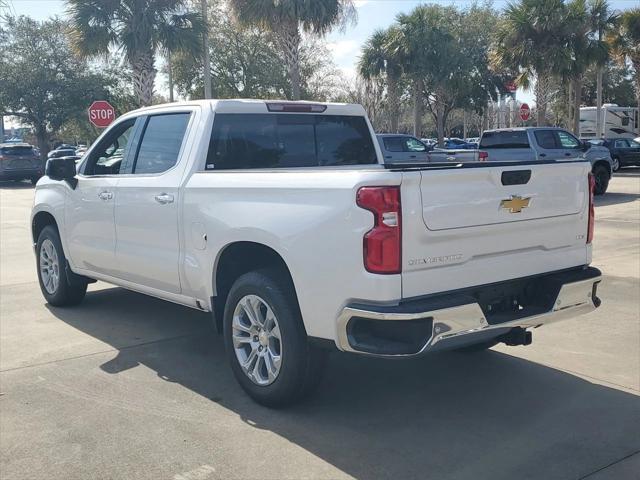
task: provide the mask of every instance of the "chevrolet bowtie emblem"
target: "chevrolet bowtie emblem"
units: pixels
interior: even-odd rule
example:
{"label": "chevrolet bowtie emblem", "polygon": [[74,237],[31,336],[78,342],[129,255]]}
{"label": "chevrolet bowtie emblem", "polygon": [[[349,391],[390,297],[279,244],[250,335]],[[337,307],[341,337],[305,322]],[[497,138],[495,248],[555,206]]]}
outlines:
{"label": "chevrolet bowtie emblem", "polygon": [[502,200],[499,207],[503,208],[508,209],[510,213],[520,213],[523,209],[528,207],[531,197],[523,198],[519,196],[512,195],[510,199]]}

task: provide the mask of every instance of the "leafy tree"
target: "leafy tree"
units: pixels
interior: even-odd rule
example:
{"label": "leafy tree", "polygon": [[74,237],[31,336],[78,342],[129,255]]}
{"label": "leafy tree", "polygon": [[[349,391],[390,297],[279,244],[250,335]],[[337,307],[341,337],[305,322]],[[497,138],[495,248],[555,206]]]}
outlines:
{"label": "leafy tree", "polygon": [[107,55],[112,47],[120,48],[131,68],[135,93],[140,105],[144,106],[152,103],[156,73],[155,62],[158,52],[180,52],[197,56],[201,51],[204,26],[201,14],[186,10],[187,0],[68,0],[69,10],[73,27],[72,32],[73,43],[79,52],[87,56],[96,56]]}
{"label": "leafy tree", "polygon": [[[629,66],[623,65],[619,65],[611,61],[606,64],[602,70],[602,82],[603,89],[601,95],[601,103],[614,103],[623,106],[627,106],[631,105],[636,101],[634,89],[634,83]],[[597,89],[598,77],[597,66],[593,66],[586,72],[583,90],[583,100],[586,105],[595,105],[597,101]]]}
{"label": "leafy tree", "polygon": [[609,37],[609,42],[618,61],[622,66],[628,62],[634,70],[633,74],[636,90],[637,105],[640,113],[640,8],[636,8],[625,11],[621,15],[619,21],[619,28],[611,33]]}
{"label": "leafy tree", "polygon": [[402,67],[398,53],[392,49],[393,36],[398,34],[393,30],[398,27],[392,27],[387,30],[378,30],[368,39],[363,48],[358,64],[358,74],[367,81],[383,79],[386,83],[386,109],[389,113],[390,121],[390,131],[398,132],[400,94]]}
{"label": "leafy tree", "polygon": [[344,26],[347,21],[355,18],[355,11],[351,0],[229,0],[229,4],[235,13],[236,17],[241,24],[246,25],[258,26],[269,31],[273,34],[282,53],[287,67],[291,85],[291,98],[298,101],[301,97],[301,68],[300,51],[302,39],[301,32],[322,36],[337,26]]}
{"label": "leafy tree", "polygon": [[495,67],[513,69],[518,72],[516,83],[527,90],[535,83],[535,91],[537,116],[537,125],[546,124],[546,109],[551,97],[551,88],[553,77],[564,73],[571,59],[570,37],[567,29],[570,22],[567,22],[568,10],[563,0],[519,0],[518,2],[508,4],[497,29],[492,55],[492,62]]}
{"label": "leafy tree", "polygon": [[0,112],[18,117],[22,123],[33,128],[41,153],[45,159],[49,148],[49,141],[69,119],[86,117],[86,110],[92,101],[98,98],[109,98],[107,87],[111,81],[104,75],[90,72],[84,62],[74,56],[65,33],[68,24],[58,19],[53,19],[43,22],[37,22],[25,16],[20,17],[6,17],[4,26],[0,30],[0,39],[3,45],[0,56]]}
{"label": "leafy tree", "polygon": [[[572,0],[567,6],[567,14],[566,21],[567,25],[570,54],[567,62],[563,69],[562,74],[569,85],[568,94],[568,99],[570,106],[570,127],[577,136],[579,132],[579,113],[582,97],[582,86],[585,73],[591,64],[595,62],[600,52],[591,34],[591,19],[587,7],[586,0]],[[607,55],[605,50],[601,55]]]}
{"label": "leafy tree", "polygon": [[[241,29],[228,17],[222,9],[214,9],[212,17],[217,21],[210,23],[208,49],[213,94],[218,98],[286,98],[291,90],[287,68],[282,61],[278,46],[273,34],[269,31],[257,26],[249,26]],[[317,99],[331,98],[341,82],[330,56],[323,43],[313,39],[306,39],[301,45],[299,52],[302,81],[300,86],[302,98]],[[186,55],[175,55],[173,59],[173,72],[178,90],[183,96],[192,97],[201,96],[204,89],[203,67],[201,59]]]}
{"label": "leafy tree", "polygon": [[397,19],[398,27],[393,31],[391,43],[392,51],[398,56],[404,74],[410,82],[414,104],[414,134],[418,136],[422,133],[422,110],[425,102],[436,123],[439,143],[443,143],[447,116],[456,107],[480,111],[485,104],[488,95],[495,95],[496,88],[502,88],[503,83],[498,75],[491,72],[488,67],[488,57],[492,31],[496,23],[496,14],[488,7],[475,7],[462,11],[455,8],[435,5],[421,5],[408,14],[400,14]]}
{"label": "leafy tree", "polygon": [[433,114],[437,112],[439,102],[443,117],[441,121],[434,115],[435,124],[441,123],[442,128],[446,128],[449,113],[458,108],[468,112],[485,113],[488,96],[496,101],[498,93],[503,95],[507,93],[505,85],[514,75],[507,69],[495,70],[489,69],[489,56],[492,43],[492,34],[495,30],[498,20],[497,12],[486,6],[473,6],[468,9],[460,11],[453,24],[453,35],[457,42],[458,53],[450,64],[449,79],[443,79],[443,94],[439,97],[432,94],[427,97],[429,110]]}

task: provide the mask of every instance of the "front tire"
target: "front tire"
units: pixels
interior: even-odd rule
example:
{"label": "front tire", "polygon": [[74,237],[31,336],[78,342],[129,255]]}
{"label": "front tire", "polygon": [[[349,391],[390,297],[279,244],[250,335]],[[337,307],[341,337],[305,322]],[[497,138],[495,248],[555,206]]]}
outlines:
{"label": "front tire", "polygon": [[607,168],[602,165],[596,165],[593,169],[593,173],[595,181],[595,186],[594,193],[597,195],[601,195],[605,193],[608,187],[609,182],[610,178],[610,174]]}
{"label": "front tire", "polygon": [[266,269],[244,274],[236,280],[228,295],[225,308],[223,333],[227,355],[235,377],[247,394],[260,404],[274,408],[286,406],[302,399],[310,393],[319,382],[324,365],[325,353],[309,345],[291,280],[276,270]]}
{"label": "front tire", "polygon": [[57,229],[50,225],[44,228],[39,235],[36,247],[39,284],[43,295],[48,303],[54,306],[67,306],[79,304],[83,299],[86,293],[87,283],[82,277],[66,271],[66,260]]}
{"label": "front tire", "polygon": [[620,168],[621,167],[619,158],[617,157],[613,157],[612,160],[612,170],[613,172],[617,172]]}

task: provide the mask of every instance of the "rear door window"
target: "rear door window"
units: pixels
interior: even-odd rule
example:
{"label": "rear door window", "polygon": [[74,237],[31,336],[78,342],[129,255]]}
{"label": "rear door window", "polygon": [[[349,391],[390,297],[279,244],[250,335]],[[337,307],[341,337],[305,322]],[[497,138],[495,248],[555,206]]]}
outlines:
{"label": "rear door window", "polygon": [[510,149],[515,148],[529,148],[529,144],[527,132],[523,130],[518,130],[514,131],[510,131],[488,132],[484,133],[481,139],[480,148]]}
{"label": "rear door window", "polygon": [[383,142],[387,151],[394,152],[404,152],[404,142],[402,137],[383,137]]}
{"label": "rear door window", "polygon": [[349,116],[295,114],[223,114],[219,113],[215,115],[206,166],[206,170],[272,168],[283,168],[369,164],[377,164],[377,159],[370,132],[364,117]]}
{"label": "rear door window", "polygon": [[544,149],[553,149],[557,148],[556,145],[556,138],[554,130],[536,130],[534,133],[537,142],[540,147]]}

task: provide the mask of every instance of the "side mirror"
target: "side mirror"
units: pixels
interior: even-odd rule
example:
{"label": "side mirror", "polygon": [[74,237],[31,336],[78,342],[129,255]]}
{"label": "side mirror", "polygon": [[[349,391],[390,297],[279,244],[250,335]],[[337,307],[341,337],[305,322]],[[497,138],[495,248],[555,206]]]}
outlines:
{"label": "side mirror", "polygon": [[59,180],[66,181],[72,189],[75,189],[78,181],[76,177],[77,172],[76,169],[76,157],[60,157],[58,158],[49,158],[46,163],[45,174],[46,175],[53,180]]}
{"label": "side mirror", "polygon": [[588,141],[582,141],[582,150],[585,152],[589,150],[592,146],[592,144]]}

